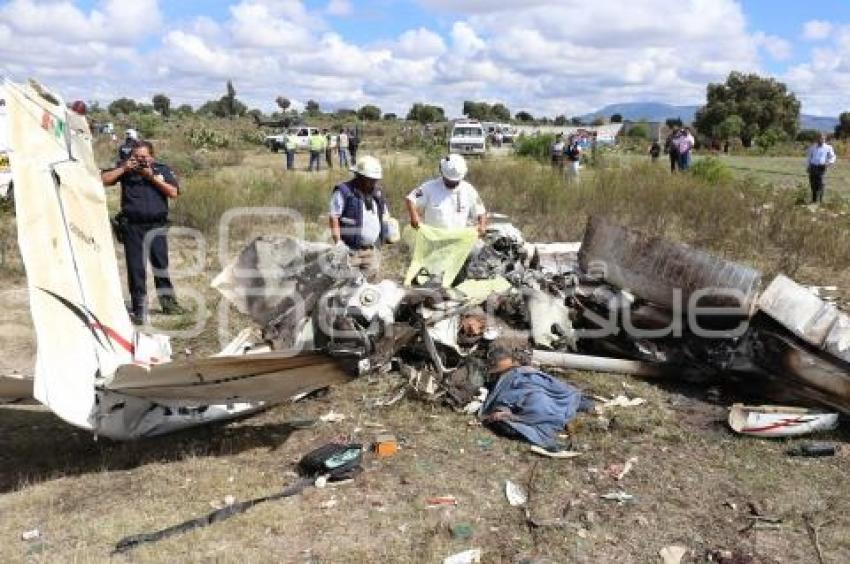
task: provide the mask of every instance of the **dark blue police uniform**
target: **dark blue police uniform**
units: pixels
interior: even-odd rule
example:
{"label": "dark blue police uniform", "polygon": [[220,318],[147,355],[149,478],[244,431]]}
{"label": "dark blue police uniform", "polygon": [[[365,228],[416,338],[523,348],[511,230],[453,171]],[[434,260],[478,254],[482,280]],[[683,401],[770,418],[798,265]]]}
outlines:
{"label": "dark blue police uniform", "polygon": [[[122,228],[123,232],[129,291],[134,315],[142,319],[146,310],[146,260],[149,259],[153,268],[155,285],[161,304],[173,302],[174,291],[168,272],[168,253],[166,231],[168,216],[168,198],[147,179],[137,172],[127,172],[120,178],[121,188],[121,211],[125,220]],[[179,188],[178,181],[169,167],[161,163],[153,163],[152,168],[154,175],[161,175],[164,181]],[[149,247],[149,256],[145,257],[145,238],[150,236]]]}

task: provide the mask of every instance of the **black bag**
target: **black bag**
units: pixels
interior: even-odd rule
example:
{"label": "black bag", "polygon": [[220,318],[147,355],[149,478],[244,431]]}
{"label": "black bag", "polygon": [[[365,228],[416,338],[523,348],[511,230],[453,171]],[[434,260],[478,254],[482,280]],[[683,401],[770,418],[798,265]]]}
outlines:
{"label": "black bag", "polygon": [[298,469],[303,476],[313,477],[317,476],[328,475],[331,480],[341,480],[353,477],[360,469],[360,464],[362,460],[363,448],[361,444],[350,444],[328,443],[304,455],[298,463]]}

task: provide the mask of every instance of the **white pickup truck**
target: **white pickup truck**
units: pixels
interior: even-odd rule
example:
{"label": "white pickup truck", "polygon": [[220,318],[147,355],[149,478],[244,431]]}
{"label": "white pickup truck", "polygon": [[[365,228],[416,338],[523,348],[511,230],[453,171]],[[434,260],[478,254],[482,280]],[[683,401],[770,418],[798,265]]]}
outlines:
{"label": "white pickup truck", "polygon": [[483,156],[486,152],[486,133],[483,126],[478,121],[460,120],[454,124],[449,140],[449,152],[462,155],[474,155]]}
{"label": "white pickup truck", "polygon": [[308,150],[309,142],[309,136],[320,131],[317,127],[294,127],[274,135],[269,135],[265,137],[265,144],[270,148],[272,152],[278,152],[285,148],[284,136],[288,134],[296,136],[296,151],[304,151]]}

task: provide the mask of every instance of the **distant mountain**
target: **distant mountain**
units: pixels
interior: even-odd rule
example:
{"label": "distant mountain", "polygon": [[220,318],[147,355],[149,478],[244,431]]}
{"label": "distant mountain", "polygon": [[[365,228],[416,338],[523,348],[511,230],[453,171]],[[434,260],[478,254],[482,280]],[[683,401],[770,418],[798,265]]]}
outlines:
{"label": "distant mountain", "polygon": [[[645,120],[653,122],[662,122],[669,118],[680,118],[687,123],[692,122],[699,106],[676,106],[668,104],[655,102],[634,102],[630,103],[623,103],[611,104],[599,110],[580,116],[582,120],[589,122],[598,117],[610,118],[611,115],[619,113],[625,120],[634,121]],[[801,129],[816,129],[824,131],[832,131],[839,121],[834,117],[803,114],[801,120]]]}

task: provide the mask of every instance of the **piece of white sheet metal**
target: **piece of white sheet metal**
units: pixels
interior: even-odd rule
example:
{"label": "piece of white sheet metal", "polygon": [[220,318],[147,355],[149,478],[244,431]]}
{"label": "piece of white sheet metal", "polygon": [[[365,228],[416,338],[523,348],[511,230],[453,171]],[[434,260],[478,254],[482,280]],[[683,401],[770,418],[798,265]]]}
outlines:
{"label": "piece of white sheet metal", "polygon": [[834,430],[838,424],[838,414],[803,408],[782,406],[749,406],[741,404],[736,404],[730,409],[729,420],[729,425],[736,432],[749,435],[767,437],[785,437],[802,435],[820,431]]}

